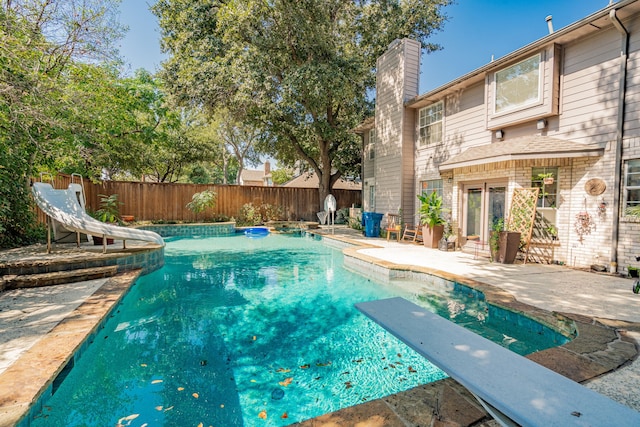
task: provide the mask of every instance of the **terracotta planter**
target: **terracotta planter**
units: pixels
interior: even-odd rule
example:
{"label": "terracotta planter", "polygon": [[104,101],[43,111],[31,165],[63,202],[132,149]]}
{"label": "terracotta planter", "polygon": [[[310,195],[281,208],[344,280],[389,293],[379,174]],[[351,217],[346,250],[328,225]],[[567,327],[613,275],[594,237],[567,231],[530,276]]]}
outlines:
{"label": "terracotta planter", "polygon": [[[103,245],[103,237],[93,236],[93,241],[94,245]],[[114,239],[112,238],[107,238],[107,245],[115,244],[114,243]]]}
{"label": "terracotta planter", "polygon": [[439,241],[441,240],[444,232],[444,224],[440,225],[437,225],[433,227],[423,226],[423,242],[425,247],[432,248],[438,248]]}
{"label": "terracotta planter", "polygon": [[122,221],[129,222],[133,222],[134,220],[134,216],[132,215],[122,215],[121,217]]}

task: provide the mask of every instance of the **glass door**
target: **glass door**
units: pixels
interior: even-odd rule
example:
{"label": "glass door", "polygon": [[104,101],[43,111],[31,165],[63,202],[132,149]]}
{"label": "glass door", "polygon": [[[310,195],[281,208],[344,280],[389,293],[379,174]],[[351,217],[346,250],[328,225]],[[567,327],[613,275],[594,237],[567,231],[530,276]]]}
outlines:
{"label": "glass door", "polygon": [[467,238],[477,240],[484,242],[488,241],[492,225],[495,221],[505,218],[506,212],[506,191],[507,185],[502,182],[484,182],[464,185],[462,220],[465,227],[463,231]]}

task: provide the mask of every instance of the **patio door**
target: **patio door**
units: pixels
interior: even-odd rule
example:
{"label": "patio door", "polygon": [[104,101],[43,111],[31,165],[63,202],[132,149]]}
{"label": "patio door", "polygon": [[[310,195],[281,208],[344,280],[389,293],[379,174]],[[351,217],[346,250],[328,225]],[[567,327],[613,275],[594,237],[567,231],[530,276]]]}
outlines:
{"label": "patio door", "polygon": [[463,185],[463,205],[462,214],[463,234],[469,238],[478,239],[485,242],[488,241],[489,235],[493,222],[501,218],[505,218],[506,210],[506,194],[507,184],[504,182],[480,182]]}

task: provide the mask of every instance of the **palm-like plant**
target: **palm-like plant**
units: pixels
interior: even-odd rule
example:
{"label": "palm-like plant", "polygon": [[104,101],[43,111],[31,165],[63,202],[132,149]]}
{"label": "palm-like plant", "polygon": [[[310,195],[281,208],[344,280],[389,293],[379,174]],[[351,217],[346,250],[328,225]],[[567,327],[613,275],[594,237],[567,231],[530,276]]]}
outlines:
{"label": "palm-like plant", "polygon": [[423,193],[417,196],[421,203],[420,210],[419,210],[421,222],[424,225],[431,227],[438,225],[444,224],[446,220],[442,217],[443,209],[442,205],[443,203],[443,198],[434,191],[429,194]]}

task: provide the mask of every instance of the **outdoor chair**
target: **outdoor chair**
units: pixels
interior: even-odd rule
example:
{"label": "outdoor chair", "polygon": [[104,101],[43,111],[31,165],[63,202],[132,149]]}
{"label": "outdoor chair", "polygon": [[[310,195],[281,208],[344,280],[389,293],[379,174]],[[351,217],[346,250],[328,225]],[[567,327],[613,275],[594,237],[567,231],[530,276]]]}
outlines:
{"label": "outdoor chair", "polygon": [[414,225],[416,226],[407,225],[402,236],[402,240],[408,240],[414,243],[422,241],[422,227],[420,224]]}
{"label": "outdoor chair", "polygon": [[389,241],[392,234],[395,234],[395,238],[399,243],[401,236],[402,232],[402,228],[399,221],[399,215],[387,213],[388,220],[387,218],[387,224],[385,229],[387,236],[387,241]]}

